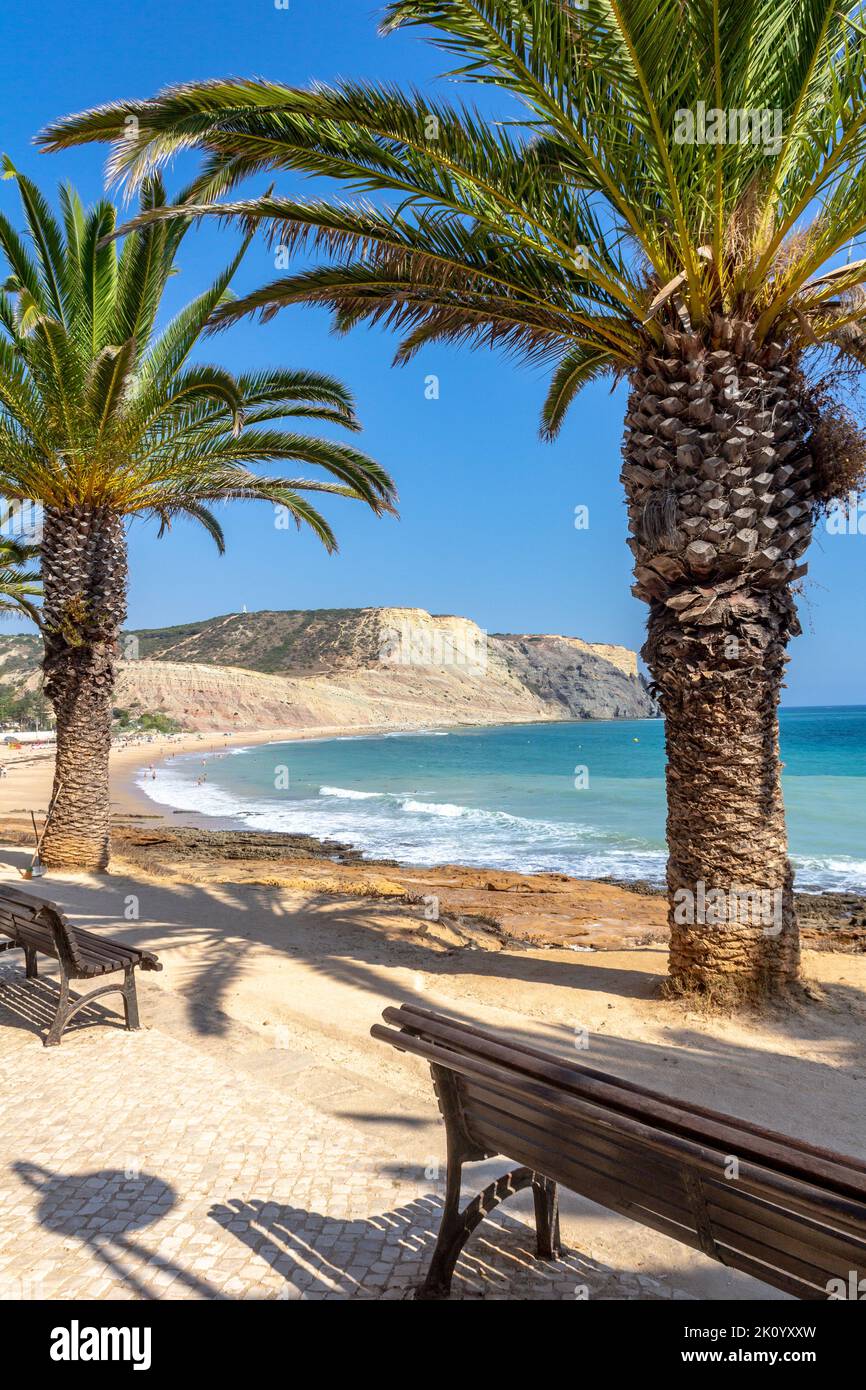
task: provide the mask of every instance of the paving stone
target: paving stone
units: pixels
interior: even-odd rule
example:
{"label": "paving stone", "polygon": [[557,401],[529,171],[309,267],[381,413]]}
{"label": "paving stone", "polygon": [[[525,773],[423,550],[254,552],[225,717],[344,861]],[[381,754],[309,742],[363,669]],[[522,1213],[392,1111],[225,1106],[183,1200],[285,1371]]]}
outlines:
{"label": "paving stone", "polygon": [[[235,1298],[302,1300],[411,1298],[430,1258],[442,1209],[442,1182],[419,1185],[418,1169],[406,1164],[395,1178],[393,1154],[379,1152],[362,1127],[336,1120],[294,1096],[287,1116],[284,1092],[268,1085],[263,1067],[252,1077],[214,1049],[148,1028],[134,1035],[104,1027],[70,1032],[60,1048],[46,1050],[8,1002],[4,986],[14,973],[4,962],[0,977],[0,1296],[58,1299]],[[571,1251],[558,1263],[535,1262],[531,1227],[500,1210],[485,1222],[457,1267],[454,1298],[573,1300],[583,1288],[589,1298],[687,1297],[652,1280],[636,1280]]]}

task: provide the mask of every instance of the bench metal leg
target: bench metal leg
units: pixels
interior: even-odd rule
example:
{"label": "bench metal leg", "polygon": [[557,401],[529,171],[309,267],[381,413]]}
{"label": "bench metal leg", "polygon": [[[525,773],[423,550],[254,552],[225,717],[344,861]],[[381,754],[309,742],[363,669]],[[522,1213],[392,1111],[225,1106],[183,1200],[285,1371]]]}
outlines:
{"label": "bench metal leg", "polygon": [[124,1013],[127,1031],[135,1031],[140,1030],[140,1021],[138,1008],[134,967],[127,967],[124,972],[123,999]]}
{"label": "bench metal leg", "polygon": [[133,966],[124,969],[124,982],[101,986],[88,994],[70,1000],[69,977],[62,970],[60,984],[60,996],[56,1013],[48,1033],[44,1040],[44,1046],[54,1046],[60,1044],[63,1032],[75,1014],[98,997],[110,993],[121,993],[123,998],[124,1017],[127,1030],[135,1031],[140,1029],[140,1023]]}
{"label": "bench metal leg", "polygon": [[557,1259],[561,1254],[558,1189],[556,1184],[551,1180],[536,1174],[533,1182],[537,1243],[537,1255],[539,1259]]}
{"label": "bench metal leg", "polygon": [[37,956],[37,951],[36,947],[24,946],[25,959],[25,973],[27,979],[34,979],[38,977]]}
{"label": "bench metal leg", "polygon": [[462,1162],[449,1154],[445,1201],[441,1226],[426,1279],[415,1295],[420,1301],[449,1298],[455,1267],[464,1247],[478,1225],[504,1200],[529,1186],[533,1187],[537,1229],[537,1252],[540,1258],[556,1258],[560,1251],[557,1191],[555,1184],[526,1167],[520,1167],[499,1177],[469,1203],[463,1211],[459,1210]]}
{"label": "bench metal leg", "polygon": [[442,1299],[449,1296],[453,1272],[462,1249],[471,1234],[471,1230],[465,1230],[459,1209],[461,1189],[462,1163],[449,1144],[445,1198],[442,1218],[435,1248],[424,1284],[416,1291],[416,1299]]}
{"label": "bench metal leg", "polygon": [[44,1047],[60,1045],[62,1034],[72,1012],[69,1005],[69,981],[66,974],[62,971],[60,983],[60,996],[56,1013],[49,1030],[44,1040]]}
{"label": "bench metal leg", "polygon": [[455,1267],[462,1251],[475,1229],[495,1207],[512,1195],[531,1186],[534,1198],[538,1258],[555,1259],[561,1252],[557,1188],[556,1183],[528,1167],[519,1167],[501,1176],[460,1210],[463,1162],[493,1156],[478,1146],[464,1128],[460,1103],[453,1077],[447,1069],[431,1064],[431,1071],[446,1127],[447,1153],[446,1191],[440,1228],[426,1279],[415,1293],[418,1300],[445,1299],[449,1297]]}

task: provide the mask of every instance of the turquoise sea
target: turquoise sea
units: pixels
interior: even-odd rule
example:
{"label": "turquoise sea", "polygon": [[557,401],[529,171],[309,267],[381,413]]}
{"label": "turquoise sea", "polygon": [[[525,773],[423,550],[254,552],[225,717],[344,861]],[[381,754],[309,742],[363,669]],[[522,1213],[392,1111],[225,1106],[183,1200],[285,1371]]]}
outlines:
{"label": "turquoise sea", "polygon": [[[142,790],[162,804],[219,817],[249,829],[300,832],[347,841],[371,856],[417,865],[457,862],[465,865],[661,881],[665,862],[664,836],[663,727],[660,720],[592,721],[343,737],[178,756],[160,767],[157,779],[141,778]],[[866,706],[784,709],[781,719],[784,783],[791,846],[799,888],[866,891]]]}

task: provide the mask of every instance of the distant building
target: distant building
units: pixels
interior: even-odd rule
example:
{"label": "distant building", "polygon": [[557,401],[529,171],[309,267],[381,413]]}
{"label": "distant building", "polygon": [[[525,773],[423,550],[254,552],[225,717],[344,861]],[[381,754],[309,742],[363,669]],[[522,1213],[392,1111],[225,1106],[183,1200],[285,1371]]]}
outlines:
{"label": "distant building", "polygon": [[54,730],[44,729],[46,730],[5,730],[0,733],[0,739],[5,743],[15,743],[28,744],[50,742],[56,741],[56,734]]}

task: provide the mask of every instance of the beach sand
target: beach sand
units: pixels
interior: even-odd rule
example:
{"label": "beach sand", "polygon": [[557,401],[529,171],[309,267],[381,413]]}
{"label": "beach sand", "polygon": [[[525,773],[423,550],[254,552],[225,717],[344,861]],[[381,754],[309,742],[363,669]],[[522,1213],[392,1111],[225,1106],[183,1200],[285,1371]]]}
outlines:
{"label": "beach sand", "polygon": [[[444,1010],[636,1081],[866,1159],[866,953],[804,950],[804,970],[820,996],[812,1006],[748,1019],[701,1012],[660,996],[666,962],[663,901],[659,897],[552,875],[535,878],[455,868],[419,871],[361,862],[350,850],[327,853],[304,837],[240,835],[188,814],[168,815],[133,784],[136,771],[173,754],[293,738],[300,731],[281,729],[221,737],[177,735],[116,749],[111,758],[115,856],[109,875],[51,874],[32,886],[65,906],[79,921],[158,951],[165,970],[141,977],[142,1017],[160,1028],[173,1009],[207,1046],[246,1048],[253,1066],[278,1071],[291,1057],[295,1087],[317,1106],[393,1136],[394,1151],[421,1159],[441,1146],[427,1068],[373,1041],[368,1032],[385,1006],[405,1000]],[[649,1232],[568,1198],[565,1227],[602,1257],[627,1255],[648,1272],[666,1262],[702,1296],[732,1296],[731,1276]],[[50,792],[52,756],[32,752],[9,758],[0,786],[0,875],[16,882],[33,849],[28,809],[45,810]],[[630,930],[630,949],[586,949],[584,942],[609,937],[617,925]],[[440,897],[439,920],[427,920],[423,898]]]}

